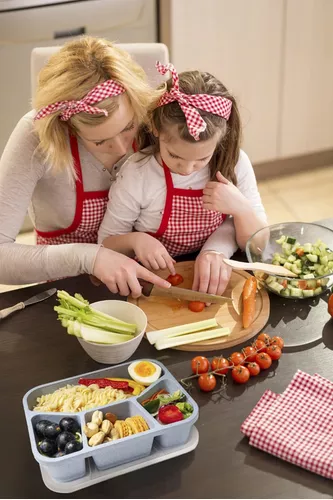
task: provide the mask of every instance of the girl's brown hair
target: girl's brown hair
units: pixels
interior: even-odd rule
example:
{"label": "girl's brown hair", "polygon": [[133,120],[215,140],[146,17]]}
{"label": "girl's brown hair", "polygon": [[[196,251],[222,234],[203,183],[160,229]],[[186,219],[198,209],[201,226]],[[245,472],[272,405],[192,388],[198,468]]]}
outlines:
{"label": "girl's brown hair", "polygon": [[[200,140],[204,141],[212,137],[219,131],[221,136],[210,163],[210,178],[214,181],[219,170],[225,177],[236,185],[235,167],[239,157],[241,137],[241,122],[238,107],[235,99],[221,82],[209,73],[196,71],[187,71],[179,74],[179,87],[181,92],[188,95],[197,94],[205,94],[224,97],[232,101],[232,110],[228,121],[217,115],[196,108],[206,123],[206,130],[200,134]],[[185,116],[177,101],[172,102],[163,106],[156,107],[159,100],[155,100],[149,110],[148,115],[148,125],[141,125],[138,136],[138,145],[140,149],[150,146],[150,153],[156,154],[159,150],[159,139],[153,135],[152,130],[156,130],[160,133],[169,125],[177,124],[180,137],[184,140],[190,142],[196,142],[190,134],[187,127]],[[170,90],[172,86],[172,78],[163,85],[165,90]]]}
{"label": "girl's brown hair", "polygon": [[[144,70],[133,60],[129,54],[112,43],[104,39],[87,36],[67,43],[56,53],[51,57],[46,65],[39,74],[37,91],[34,101],[34,108],[38,110],[58,101],[71,100],[79,100],[86,96],[91,89],[107,80],[112,79],[123,85],[134,111],[135,116],[139,123],[146,119],[146,113],[152,101],[157,99],[161,92],[155,91],[147,84]],[[71,117],[68,122],[60,121],[59,116],[59,111],[35,122],[35,126],[40,141],[38,149],[44,159],[52,168],[54,172],[66,170],[72,178],[75,174],[73,162],[68,141],[68,127],[75,133],[81,124],[93,126],[98,125],[106,121],[118,107],[118,97],[111,97],[95,105],[108,111],[108,116],[100,114],[93,115],[82,112]]]}

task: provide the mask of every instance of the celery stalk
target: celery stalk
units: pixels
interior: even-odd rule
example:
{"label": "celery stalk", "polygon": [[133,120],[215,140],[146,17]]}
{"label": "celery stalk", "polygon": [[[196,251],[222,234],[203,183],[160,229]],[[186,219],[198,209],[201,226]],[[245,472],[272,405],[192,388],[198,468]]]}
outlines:
{"label": "celery stalk", "polygon": [[215,318],[212,319],[204,320],[203,321],[191,323],[165,329],[149,332],[147,334],[147,339],[151,344],[155,344],[158,340],[194,333],[203,330],[205,330],[219,326]]}
{"label": "celery stalk", "polygon": [[156,342],[155,347],[158,350],[175,347],[180,345],[184,345],[190,343],[202,341],[229,335],[231,333],[229,328],[218,328],[205,331],[201,331],[196,333],[191,334],[183,335],[177,337],[162,339]]}
{"label": "celery stalk", "polygon": [[84,325],[76,321],[69,321],[67,328],[69,334],[83,339],[89,342],[99,343],[104,344],[115,344],[124,342],[133,339],[133,335],[125,335],[119,334],[115,332],[107,332],[103,330]]}

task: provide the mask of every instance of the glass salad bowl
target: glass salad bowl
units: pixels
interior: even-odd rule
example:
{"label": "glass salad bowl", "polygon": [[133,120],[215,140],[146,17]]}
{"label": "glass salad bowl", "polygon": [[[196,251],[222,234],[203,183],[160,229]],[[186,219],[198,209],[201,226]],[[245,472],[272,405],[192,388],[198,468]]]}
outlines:
{"label": "glass salad bowl", "polygon": [[326,291],[333,283],[333,230],[320,225],[311,223],[291,222],[277,224],[266,227],[253,234],[246,244],[246,254],[249,262],[261,262],[284,266],[295,274],[295,278],[287,278],[256,271],[254,276],[272,292],[286,298],[295,299],[301,299],[318,296]]}

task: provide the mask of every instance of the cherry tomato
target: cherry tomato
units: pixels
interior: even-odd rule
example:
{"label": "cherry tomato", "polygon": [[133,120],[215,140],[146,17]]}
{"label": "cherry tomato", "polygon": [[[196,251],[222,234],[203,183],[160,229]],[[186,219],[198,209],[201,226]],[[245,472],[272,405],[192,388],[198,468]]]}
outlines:
{"label": "cherry tomato", "polygon": [[333,294],[331,294],[328,301],[328,312],[333,318]]}
{"label": "cherry tomato", "polygon": [[232,370],[231,375],[232,373],[232,377],[237,383],[242,384],[246,383],[249,379],[250,377],[250,373],[248,369],[244,366],[240,365],[239,366],[235,366]]}
{"label": "cherry tomato", "polygon": [[257,353],[256,349],[255,348],[251,346],[248,346],[243,349],[243,353],[246,359],[246,361],[250,362],[254,362],[255,361],[255,357]]}
{"label": "cherry tomato", "polygon": [[249,371],[251,376],[257,376],[260,372],[260,366],[255,362],[251,362],[249,363],[248,363],[246,367],[247,367],[248,371]]}
{"label": "cherry tomato", "polygon": [[284,346],[284,341],[281,337],[277,336],[275,336],[271,338],[270,344],[273,345],[278,345],[280,348],[282,350]]}
{"label": "cherry tomato", "polygon": [[268,369],[271,365],[272,364],[272,360],[270,356],[265,352],[261,352],[256,355],[256,361],[260,368],[264,370],[264,369]]}
{"label": "cherry tomato", "polygon": [[165,405],[167,406],[162,406],[159,410],[158,414],[158,418],[162,424],[170,424],[184,419],[184,416],[180,410],[176,405]]}
{"label": "cherry tomato", "polygon": [[229,362],[226,358],[220,357],[214,357],[211,363],[211,366],[213,371],[217,371],[218,374],[226,374],[228,371],[228,367],[230,366]]}
{"label": "cherry tomato", "polygon": [[208,372],[210,367],[210,364],[207,358],[203,356],[197,356],[191,360],[191,367],[193,374],[200,374]]}
{"label": "cherry tomato", "polygon": [[169,275],[167,279],[168,282],[171,283],[172,286],[176,286],[180,285],[184,281],[183,277],[179,274],[174,274],[176,275]]}
{"label": "cherry tomato", "polygon": [[264,342],[267,346],[268,345],[270,341],[270,337],[269,335],[265,333],[261,333],[258,337],[257,339]]}
{"label": "cherry tomato", "polygon": [[235,365],[235,366],[240,365],[244,362],[245,358],[243,354],[240,352],[235,352],[231,354],[230,358],[229,358],[231,363]]}
{"label": "cherry tomato", "polygon": [[270,356],[272,360],[277,360],[281,357],[282,353],[282,352],[279,346],[277,345],[270,345],[272,346],[268,346],[266,351],[269,356]]}
{"label": "cherry tomato", "polygon": [[205,304],[206,303],[197,301],[193,301],[188,304],[188,308],[193,312],[202,312],[205,308]]}
{"label": "cherry tomato", "polygon": [[264,341],[260,340],[257,339],[254,343],[254,345],[255,349],[259,352],[265,352],[266,348],[266,345]]}
{"label": "cherry tomato", "polygon": [[198,382],[200,389],[205,392],[209,392],[213,391],[216,386],[216,379],[214,375],[205,373],[205,374],[199,376]]}

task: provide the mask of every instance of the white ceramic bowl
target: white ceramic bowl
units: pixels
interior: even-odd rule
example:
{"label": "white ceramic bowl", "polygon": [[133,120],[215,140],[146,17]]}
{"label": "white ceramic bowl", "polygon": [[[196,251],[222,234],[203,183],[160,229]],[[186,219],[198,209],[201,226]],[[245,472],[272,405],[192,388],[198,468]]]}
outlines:
{"label": "white ceramic bowl", "polygon": [[147,317],[141,309],[135,305],[125,301],[113,300],[105,300],[89,304],[94,308],[128,323],[134,323],[138,326],[135,337],[129,341],[117,344],[107,345],[88,342],[82,339],[77,338],[83,348],[91,358],[100,363],[107,364],[117,364],[125,361],[132,356],[138,347],[145,333],[147,325]]}

